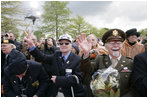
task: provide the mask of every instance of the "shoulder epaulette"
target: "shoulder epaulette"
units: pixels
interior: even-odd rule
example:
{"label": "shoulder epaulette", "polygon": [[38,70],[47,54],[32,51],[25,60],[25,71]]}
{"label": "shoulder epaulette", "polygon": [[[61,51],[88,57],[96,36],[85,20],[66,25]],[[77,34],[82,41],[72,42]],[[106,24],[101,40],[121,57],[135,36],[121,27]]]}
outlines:
{"label": "shoulder epaulette", "polygon": [[101,56],[108,56],[106,54],[102,54]]}
{"label": "shoulder epaulette", "polygon": [[132,60],[133,60],[133,59],[129,57],[125,57]]}

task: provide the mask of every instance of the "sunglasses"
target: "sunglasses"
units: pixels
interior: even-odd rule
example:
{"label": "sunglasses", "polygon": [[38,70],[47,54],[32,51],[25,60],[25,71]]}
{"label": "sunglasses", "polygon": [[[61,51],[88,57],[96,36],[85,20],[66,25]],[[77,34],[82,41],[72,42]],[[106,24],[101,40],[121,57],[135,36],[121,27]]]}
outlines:
{"label": "sunglasses", "polygon": [[116,42],[108,42],[108,43],[113,45],[116,44],[121,44],[123,42],[118,41]]}
{"label": "sunglasses", "polygon": [[64,45],[69,45],[69,42],[64,42],[66,43],[62,42],[59,42],[59,46],[60,45],[66,44]]}

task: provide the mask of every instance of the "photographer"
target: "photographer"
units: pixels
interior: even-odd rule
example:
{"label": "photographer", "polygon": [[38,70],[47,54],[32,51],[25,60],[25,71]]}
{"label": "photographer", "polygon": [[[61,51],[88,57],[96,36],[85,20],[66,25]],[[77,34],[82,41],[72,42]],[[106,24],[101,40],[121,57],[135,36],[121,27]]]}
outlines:
{"label": "photographer", "polygon": [[8,39],[10,39],[10,37],[9,33],[1,32],[1,40]]}
{"label": "photographer", "polygon": [[22,47],[22,44],[16,40],[16,34],[12,33],[9,33],[10,39],[13,40],[17,50],[20,51],[21,51]]}

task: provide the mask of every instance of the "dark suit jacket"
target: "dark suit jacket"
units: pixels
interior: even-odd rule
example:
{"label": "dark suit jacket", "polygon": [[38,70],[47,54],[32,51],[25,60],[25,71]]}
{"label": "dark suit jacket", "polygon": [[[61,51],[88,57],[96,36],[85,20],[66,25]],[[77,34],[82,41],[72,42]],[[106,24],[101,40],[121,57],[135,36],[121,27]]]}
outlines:
{"label": "dark suit jacket", "polygon": [[[132,89],[131,91],[131,87],[133,83],[132,72],[133,74],[132,70],[133,72],[133,60],[125,57],[123,56],[121,56],[121,58],[119,62],[118,63],[115,68],[117,69],[120,75],[120,96],[126,96],[131,97],[129,96],[134,96],[132,91],[134,90]],[[80,67],[82,71],[88,74],[91,74],[87,76],[90,76],[99,69],[102,69],[107,68],[111,65],[111,61],[108,55],[98,55],[95,61],[96,62],[91,63],[89,59],[90,58],[81,61],[81,63]],[[123,67],[127,67],[131,72],[123,72],[121,71],[125,68]],[[88,80],[89,84],[91,80]],[[91,79],[90,77],[89,79]]]}
{"label": "dark suit jacket", "polygon": [[[46,95],[48,97],[55,97],[56,95],[56,91],[58,91],[54,88],[56,88],[55,84],[52,83],[52,80],[50,80],[50,85],[48,89],[48,90],[45,91],[47,92]],[[55,53],[55,51],[59,50],[59,48],[54,46],[50,48],[49,49],[46,42],[45,47],[43,50],[40,50],[45,54],[46,54],[50,55]],[[52,70],[51,68],[52,66],[48,63],[43,63],[42,61],[42,64],[48,74],[51,79],[52,76],[52,72],[51,74]]]}
{"label": "dark suit jacket", "polygon": [[[24,81],[28,81],[25,83],[27,84],[26,91],[27,91],[26,95],[29,97],[31,97],[36,94],[36,95],[41,96],[43,96],[45,91],[48,86],[49,80],[49,78],[47,74],[41,64],[33,61],[27,61],[27,63],[29,66],[29,67],[25,76],[23,77],[25,77]],[[20,96],[21,92],[20,93],[19,83],[18,83],[19,81],[17,77],[15,75],[11,76],[10,77],[9,73],[5,73],[4,86],[5,96],[7,97],[11,97]],[[38,81],[39,85],[38,86],[33,84],[37,84]]]}
{"label": "dark suit jacket", "polygon": [[[72,96],[71,91],[71,85],[74,89],[74,92],[75,96],[87,96],[83,94],[83,89],[82,85],[78,84],[75,77],[73,76],[66,77],[66,75],[65,77],[66,73],[65,70],[68,69],[72,69],[72,75],[76,75],[81,84],[82,78],[82,72],[80,70],[80,57],[75,54],[71,52],[65,64],[64,65],[63,67],[62,62],[62,53],[60,51],[56,51],[53,55],[46,55],[41,52],[36,48],[34,48],[36,49],[32,51],[31,54],[35,57],[37,61],[45,63],[49,63],[51,65],[50,67],[52,71],[51,70],[52,75],[58,76],[56,77],[56,81],[55,86],[56,84],[57,88],[62,88],[62,90],[64,94],[64,96],[70,97]],[[57,91],[56,92],[57,94]]]}
{"label": "dark suit jacket", "polygon": [[135,87],[137,91],[140,95],[141,96],[146,97],[147,95],[147,51],[144,52],[139,54],[135,56],[134,61],[134,77]]}
{"label": "dark suit jacket", "polygon": [[[2,58],[3,61],[1,65],[1,76],[2,78],[1,79],[3,84],[4,73],[4,69],[6,66],[10,66],[8,65],[14,62],[15,62],[16,58],[18,58],[22,56],[26,57],[22,54],[22,53],[15,49],[11,49],[13,50],[8,54],[7,61],[5,58],[5,54],[3,54],[3,60]],[[6,62],[7,62],[7,63],[6,64]]]}

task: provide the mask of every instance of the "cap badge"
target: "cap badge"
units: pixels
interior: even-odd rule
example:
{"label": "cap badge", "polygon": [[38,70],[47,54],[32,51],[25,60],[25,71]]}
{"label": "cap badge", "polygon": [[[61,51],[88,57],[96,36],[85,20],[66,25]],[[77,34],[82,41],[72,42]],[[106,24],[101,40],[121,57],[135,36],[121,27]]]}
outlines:
{"label": "cap badge", "polygon": [[118,36],[118,31],[116,30],[114,30],[112,34],[114,36]]}
{"label": "cap badge", "polygon": [[9,43],[9,40],[5,40],[2,42],[6,43]]}

